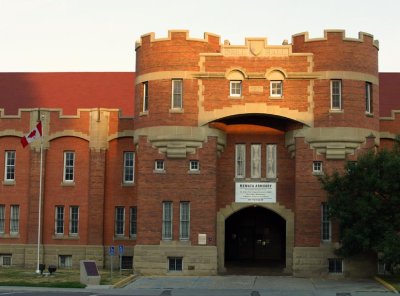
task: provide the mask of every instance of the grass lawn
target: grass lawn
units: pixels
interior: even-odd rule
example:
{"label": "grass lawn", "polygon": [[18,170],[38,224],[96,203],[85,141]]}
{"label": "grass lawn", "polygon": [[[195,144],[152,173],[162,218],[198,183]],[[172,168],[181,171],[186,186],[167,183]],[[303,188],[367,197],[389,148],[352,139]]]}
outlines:
{"label": "grass lawn", "polygon": [[[21,286],[44,287],[83,288],[86,286],[80,283],[80,269],[59,269],[52,275],[43,276],[36,273],[34,268],[31,270],[25,268],[3,267],[0,270],[0,286]],[[113,285],[132,273],[124,270],[120,276],[119,271],[113,271],[111,280],[110,270],[99,270],[101,277],[101,285]]]}

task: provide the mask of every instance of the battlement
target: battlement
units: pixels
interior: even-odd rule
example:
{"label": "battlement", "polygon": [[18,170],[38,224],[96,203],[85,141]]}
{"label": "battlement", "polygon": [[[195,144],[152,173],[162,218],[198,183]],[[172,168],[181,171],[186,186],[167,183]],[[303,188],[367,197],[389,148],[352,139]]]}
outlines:
{"label": "battlement", "polygon": [[135,49],[139,48],[144,44],[148,44],[150,43],[167,41],[178,40],[191,41],[208,43],[214,45],[220,45],[220,36],[212,33],[204,32],[204,39],[194,38],[190,38],[188,30],[168,30],[168,37],[164,38],[156,38],[154,32],[152,32],[142,35],[140,40],[135,42]]}
{"label": "battlement", "polygon": [[316,38],[309,38],[309,32],[304,32],[292,35],[292,44],[295,44],[299,42],[305,43],[310,42],[326,41],[333,40],[338,40],[338,36],[342,41],[349,42],[353,42],[368,43],[379,49],[379,41],[374,39],[373,35],[368,33],[363,32],[359,32],[358,38],[352,38],[346,37],[345,30],[337,30],[329,29],[324,31],[324,37]]}

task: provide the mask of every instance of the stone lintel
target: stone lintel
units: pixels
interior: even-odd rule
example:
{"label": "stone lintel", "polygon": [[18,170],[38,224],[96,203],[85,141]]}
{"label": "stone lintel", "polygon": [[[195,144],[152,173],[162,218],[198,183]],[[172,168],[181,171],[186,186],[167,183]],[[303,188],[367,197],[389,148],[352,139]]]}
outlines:
{"label": "stone lintel", "polygon": [[294,156],[295,148],[295,138],[300,137],[304,137],[305,141],[309,144],[311,148],[316,150],[320,154],[325,154],[327,159],[345,159],[348,154],[354,154],[356,150],[360,148],[361,146],[371,134],[376,135],[374,144],[379,145],[379,132],[368,129],[345,127],[320,127],[318,128],[305,128],[298,130],[288,132],[285,136],[285,144],[292,156]]}
{"label": "stone lintel", "polygon": [[204,142],[207,142],[208,137],[217,137],[217,151],[218,153],[222,152],[226,144],[226,137],[225,132],[207,127],[196,127],[174,126],[159,126],[157,127],[152,127],[139,129],[134,131],[134,143],[137,144],[140,136],[146,136],[151,145],[159,150],[160,153],[165,153],[168,158],[186,158],[187,154],[191,154],[196,152],[196,149],[201,148]]}

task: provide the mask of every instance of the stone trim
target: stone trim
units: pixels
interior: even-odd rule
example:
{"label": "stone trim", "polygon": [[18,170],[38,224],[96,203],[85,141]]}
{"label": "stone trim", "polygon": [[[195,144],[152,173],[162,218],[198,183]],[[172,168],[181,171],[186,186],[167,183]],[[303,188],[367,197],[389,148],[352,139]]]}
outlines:
{"label": "stone trim", "polygon": [[18,109],[18,114],[16,115],[5,115],[4,112],[4,108],[0,108],[0,119],[18,119],[22,118],[22,113],[34,113],[36,117],[36,122],[38,118],[37,115],[40,110],[41,115],[45,112],[58,112],[59,114],[59,118],[62,119],[77,119],[81,118],[81,113],[95,111],[99,111],[118,112],[118,118],[121,119],[132,119],[135,117],[131,116],[124,116],[120,115],[122,114],[120,109],[104,108],[78,108],[77,110],[77,114],[75,115],[63,115],[63,109],[57,108],[22,108]]}
{"label": "stone trim", "polygon": [[318,71],[313,73],[318,76],[319,76],[319,79],[337,79],[350,80],[363,81],[367,81],[372,83],[376,85],[379,85],[379,77],[374,75],[369,74],[360,72],[346,71]]}
{"label": "stone trim", "polygon": [[347,154],[354,154],[356,150],[363,144],[368,136],[375,135],[375,144],[379,147],[379,132],[372,130],[360,128],[342,127],[320,127],[318,128],[305,128],[288,132],[285,135],[285,145],[294,158],[295,148],[295,138],[300,137],[304,137],[305,141],[310,145],[310,148],[315,149],[318,154],[325,154],[327,159],[345,159]]}
{"label": "stone trim", "polygon": [[[270,105],[258,103],[247,103],[243,105],[235,105],[219,109],[215,109],[210,111],[205,111],[203,107],[199,109],[199,117],[198,121],[200,126],[204,125],[215,120],[233,115],[242,114],[258,114],[275,115],[286,118],[292,119],[296,121],[300,122],[308,126],[313,126],[314,122],[314,117],[313,113],[310,109],[306,112],[300,112],[300,111],[282,107],[275,105]],[[199,101],[200,107],[201,105],[202,99],[200,97]]]}
{"label": "stone trim", "polygon": [[[135,273],[143,275],[183,275],[187,276],[196,275],[217,275],[217,250],[215,246],[196,246],[188,244],[183,244],[172,240],[169,244],[164,243],[159,245],[136,245],[134,248],[134,261]],[[183,271],[175,272],[168,271],[168,257],[182,257],[183,261]]]}
{"label": "stone trim", "polygon": [[396,115],[399,115],[400,118],[400,110],[391,110],[391,116],[387,117],[380,117],[379,119],[382,121],[391,121],[396,120]]}
{"label": "stone trim", "polygon": [[151,127],[134,130],[134,143],[137,144],[140,136],[146,136],[151,145],[159,150],[160,153],[165,153],[168,158],[186,158],[187,154],[195,153],[196,149],[201,148],[203,143],[207,141],[209,137],[217,137],[217,152],[219,153],[223,151],[226,145],[226,136],[224,132],[219,130],[206,127],[168,126],[160,126],[156,127]]}
{"label": "stone trim", "polygon": [[130,137],[132,138],[132,143],[133,141],[134,133],[133,129],[131,130],[126,130],[119,132],[113,134],[108,136],[107,141],[108,142],[112,141],[113,140],[121,138]]}

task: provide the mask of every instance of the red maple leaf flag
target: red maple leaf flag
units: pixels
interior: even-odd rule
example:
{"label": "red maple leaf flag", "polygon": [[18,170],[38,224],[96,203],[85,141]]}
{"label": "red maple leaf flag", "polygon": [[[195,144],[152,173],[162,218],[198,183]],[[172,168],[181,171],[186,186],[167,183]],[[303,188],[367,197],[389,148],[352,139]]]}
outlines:
{"label": "red maple leaf flag", "polygon": [[35,128],[28,134],[21,138],[21,143],[24,148],[29,144],[42,136],[42,125],[41,121],[39,121]]}

